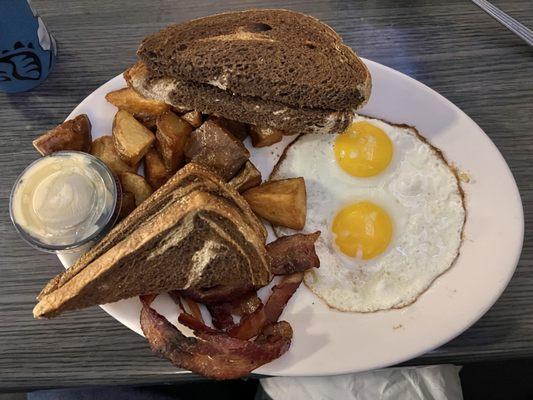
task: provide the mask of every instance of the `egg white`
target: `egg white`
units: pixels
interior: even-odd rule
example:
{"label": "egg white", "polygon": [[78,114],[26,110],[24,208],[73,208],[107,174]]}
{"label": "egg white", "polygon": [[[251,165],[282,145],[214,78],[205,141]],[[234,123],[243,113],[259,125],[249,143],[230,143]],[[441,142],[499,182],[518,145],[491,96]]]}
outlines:
{"label": "egg white", "polygon": [[[301,176],[305,179],[307,195],[307,217],[304,232],[322,231],[316,247],[321,263],[320,268],[309,271],[305,276],[305,284],[329,305],[342,311],[368,312],[404,306],[412,302],[431,285],[434,280],[451,266],[458,253],[465,216],[462,196],[457,178],[445,161],[432,146],[416,135],[415,131],[407,127],[392,125],[380,120],[356,116],[353,121],[367,121],[382,129],[390,137],[394,147],[393,159],[385,171],[371,178],[356,178],[343,171],[336,161],[333,149],[336,135],[308,134],[300,137],[288,149],[272,175],[272,180]],[[370,260],[355,259],[344,255],[335,244],[331,226],[334,216],[346,205],[363,200],[370,201],[382,207],[389,215],[393,223],[394,231],[392,240],[385,252]],[[289,234],[295,232],[287,228],[276,228],[276,234]]]}

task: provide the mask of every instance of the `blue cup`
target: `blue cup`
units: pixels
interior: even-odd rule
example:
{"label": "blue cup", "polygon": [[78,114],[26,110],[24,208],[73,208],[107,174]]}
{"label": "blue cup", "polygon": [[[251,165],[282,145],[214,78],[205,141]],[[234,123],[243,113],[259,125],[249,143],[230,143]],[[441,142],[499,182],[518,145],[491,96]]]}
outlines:
{"label": "blue cup", "polygon": [[26,91],[34,88],[46,79],[55,62],[57,51],[55,39],[50,35],[42,20],[32,8],[27,0],[0,0],[0,92],[12,93]]}

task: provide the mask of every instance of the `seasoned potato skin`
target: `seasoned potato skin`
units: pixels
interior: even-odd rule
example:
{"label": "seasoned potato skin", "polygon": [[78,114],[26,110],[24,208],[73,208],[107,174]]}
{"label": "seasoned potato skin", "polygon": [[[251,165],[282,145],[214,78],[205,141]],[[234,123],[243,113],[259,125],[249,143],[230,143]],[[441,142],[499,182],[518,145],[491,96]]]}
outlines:
{"label": "seasoned potato skin", "polygon": [[218,174],[227,181],[235,175],[249,158],[250,154],[241,141],[236,138],[229,131],[223,127],[214,118],[210,118],[193,132],[185,148],[186,161],[192,161],[205,166],[209,168]]}
{"label": "seasoned potato skin", "polygon": [[173,173],[166,168],[163,161],[161,156],[156,149],[152,148],[147,153],[144,158],[145,176],[146,179],[151,186],[154,191],[160,187],[171,177]]}
{"label": "seasoned potato skin", "polygon": [[181,118],[188,122],[192,127],[197,128],[202,124],[202,115],[199,111],[193,110],[182,115]]}
{"label": "seasoned potato skin", "polygon": [[305,182],[303,178],[293,178],[266,182],[259,186],[250,189],[244,192],[243,196],[248,202],[250,206],[255,213],[276,225],[291,228],[297,230],[302,230],[305,224],[307,208],[306,205],[306,195]]}
{"label": "seasoned potato skin", "polygon": [[251,125],[250,128],[250,134],[252,141],[252,145],[255,147],[264,147],[269,146],[278,142],[282,140],[283,136],[283,132],[279,130],[268,127],[260,127]]}
{"label": "seasoned potato skin", "polygon": [[155,145],[160,154],[167,169],[171,171],[175,171],[184,164],[184,149],[193,129],[191,125],[171,111],[167,111],[159,116],[156,123],[157,128]]}
{"label": "seasoned potato skin", "polygon": [[227,183],[231,186],[236,190],[241,193],[253,187],[260,185],[262,180],[261,174],[260,172],[251,161],[247,160],[241,170]]}
{"label": "seasoned potato skin", "polygon": [[106,135],[108,136],[102,136],[98,138],[92,143],[91,154],[104,162],[116,176],[120,176],[121,173],[126,172],[136,172],[138,168],[138,165],[129,165],[122,160],[115,149],[112,136]]}
{"label": "seasoned potato skin", "polygon": [[157,116],[165,112],[170,109],[170,105],[160,101],[144,98],[136,91],[128,87],[107,93],[105,97],[107,101],[114,105],[119,109],[127,111],[136,117]]}
{"label": "seasoned potato skin", "polygon": [[116,114],[113,122],[112,133],[115,147],[120,157],[129,165],[135,165],[139,163],[142,158],[155,141],[155,137],[153,133],[138,121],[134,118],[132,114],[124,110],[119,110]]}
{"label": "seasoned potato skin", "polygon": [[211,116],[210,119],[214,120],[221,126],[230,132],[234,136],[238,139],[242,141],[249,135],[249,126],[248,124],[220,117],[215,117]]}
{"label": "seasoned potato skin", "polygon": [[137,206],[141,203],[153,193],[153,189],[152,188],[145,178],[137,174],[129,172],[123,172],[120,176],[121,185],[124,191],[129,192],[133,194],[135,198],[135,205]]}
{"label": "seasoned potato skin", "polygon": [[66,121],[60,124],[56,127],[42,135],[33,141],[33,145],[38,152],[44,156],[51,154],[58,151],[71,150],[89,153],[91,150],[91,124],[87,114],[81,114],[74,118]]}

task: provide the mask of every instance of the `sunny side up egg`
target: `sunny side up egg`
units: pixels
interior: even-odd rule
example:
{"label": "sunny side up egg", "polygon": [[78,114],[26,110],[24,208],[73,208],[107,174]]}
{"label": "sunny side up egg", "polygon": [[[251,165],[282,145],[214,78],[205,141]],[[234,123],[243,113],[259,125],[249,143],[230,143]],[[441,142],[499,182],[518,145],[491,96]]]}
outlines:
{"label": "sunny side up egg", "polygon": [[[402,307],[411,303],[430,286],[433,281],[451,266],[458,254],[465,217],[463,198],[457,177],[438,151],[419,136],[413,128],[390,124],[380,120],[356,116],[347,131],[339,135],[303,134],[289,146],[273,172],[271,180],[302,176],[305,180],[307,195],[307,218],[304,232],[322,231],[315,247],[322,266],[305,273],[305,284],[330,306],[343,311],[366,312]],[[275,232],[279,235],[295,233],[291,229],[278,227]]]}

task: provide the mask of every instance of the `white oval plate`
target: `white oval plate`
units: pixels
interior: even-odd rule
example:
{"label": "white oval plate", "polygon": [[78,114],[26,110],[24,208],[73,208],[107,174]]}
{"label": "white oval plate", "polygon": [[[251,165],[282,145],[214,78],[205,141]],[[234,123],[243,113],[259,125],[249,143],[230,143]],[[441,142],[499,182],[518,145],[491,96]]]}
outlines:
{"label": "white oval plate", "polygon": [[[290,350],[279,359],[256,370],[259,374],[294,376],[339,374],[374,369],[399,363],[420,355],[440,346],[458,335],[480,318],[496,301],[510,280],[519,259],[523,238],[523,213],[520,196],[512,174],[498,150],[476,123],[449,101],[428,87],[405,75],[375,62],[364,60],[372,73],[373,87],[371,99],[361,113],[391,121],[415,126],[431,143],[440,148],[451,162],[470,177],[470,182],[463,184],[468,214],[465,229],[465,238],[455,265],[443,275],[413,304],[402,309],[365,314],[339,312],[328,308],[303,285],[285,309],[281,318],[290,322],[294,330],[294,338]],[[93,138],[110,133],[115,108],[104,99],[105,94],[125,86],[122,76],[117,76],[100,87],[79,104],[67,118],[86,112],[92,123]],[[140,303],[137,298],[101,306],[107,313],[137,333],[142,334],[139,323]],[[252,160],[262,172],[264,179],[268,177],[283,148],[292,138],[287,136],[283,142],[274,147],[252,150]],[[158,298],[153,305],[177,325],[177,308],[166,295]],[[63,264],[68,267],[74,260],[61,257]]]}

